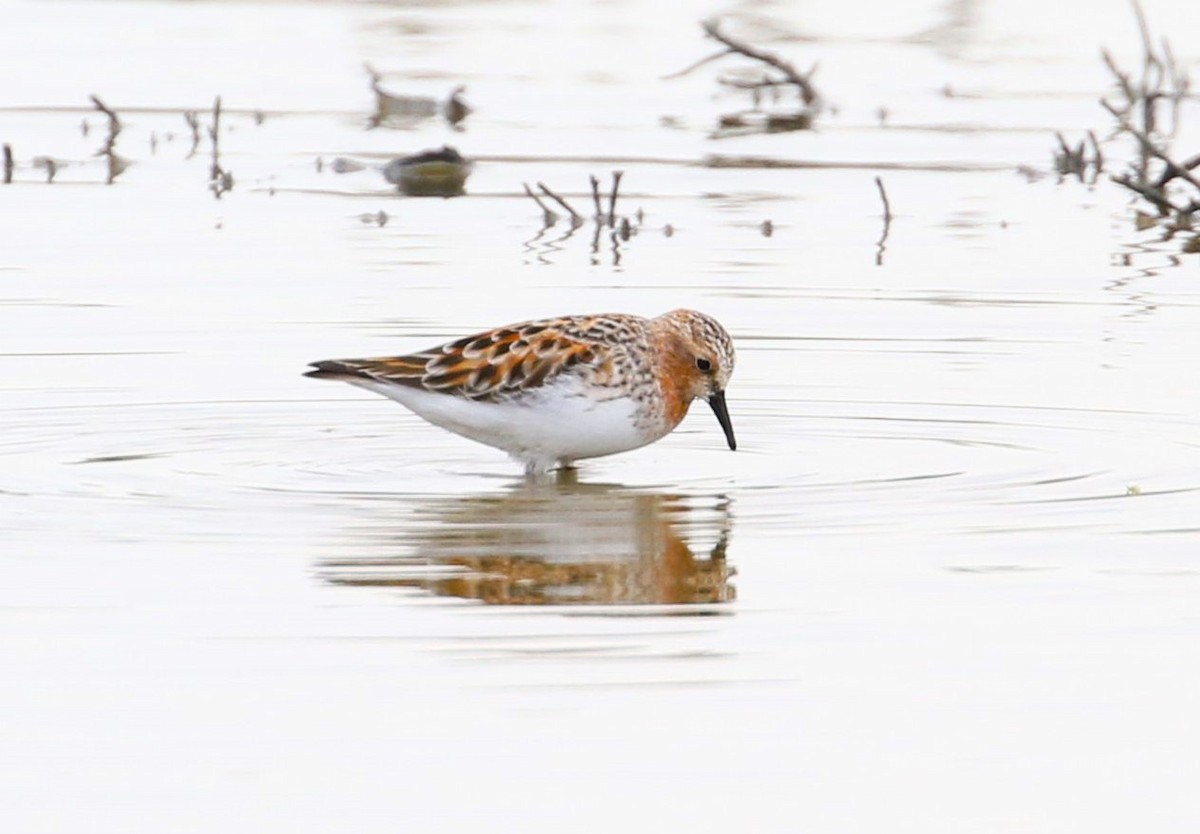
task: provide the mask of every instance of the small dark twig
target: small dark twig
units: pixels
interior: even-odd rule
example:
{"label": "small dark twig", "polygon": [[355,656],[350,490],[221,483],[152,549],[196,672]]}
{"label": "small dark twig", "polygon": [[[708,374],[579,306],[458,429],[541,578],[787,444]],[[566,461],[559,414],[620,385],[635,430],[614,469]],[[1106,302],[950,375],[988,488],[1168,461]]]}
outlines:
{"label": "small dark twig", "polygon": [[1096,173],[1102,172],[1104,165],[1104,157],[1095,133],[1091,130],[1088,130],[1087,135],[1093,150],[1093,158],[1092,163]]}
{"label": "small dark twig", "polygon": [[4,184],[11,184],[13,179],[14,163],[12,149],[10,144],[6,143],[3,146],[3,180]]}
{"label": "small dark twig", "polygon": [[[719,75],[716,80],[721,86],[749,93],[752,105],[751,111],[722,115],[713,138],[747,133],[776,132],[809,129],[822,108],[822,100],[811,80],[817,69],[816,64],[806,72],[801,72],[778,55],[753,46],[723,32],[718,20],[712,19],[700,23],[706,36],[719,42],[723,49],[699,60],[679,71],[663,77],[668,79],[681,77],[707,64],[730,55],[742,56],[761,65],[755,78],[736,75]],[[786,113],[762,113],[760,109],[765,99],[776,105],[780,102],[780,91],[794,88],[800,104],[790,104]]]}
{"label": "small dark twig", "polygon": [[572,226],[580,226],[583,222],[583,217],[561,197],[550,189],[540,181],[536,183],[539,189],[544,194],[552,199],[569,213],[571,220]]}
{"label": "small dark twig", "polygon": [[886,250],[886,244],[890,231],[890,224],[893,218],[888,197],[881,178],[877,175],[874,179],[883,205],[883,226],[881,235],[876,244],[876,255],[875,262],[877,266],[882,266],[884,254]]}
{"label": "small dark twig", "polygon": [[589,175],[589,179],[594,207],[594,217],[598,223],[603,214],[598,178],[594,175]]}
{"label": "small dark twig", "polygon": [[[1131,0],[1143,51],[1141,77],[1135,82],[1129,73],[1122,70],[1109,52],[1102,52],[1103,60],[1116,81],[1121,99],[1116,105],[1103,98],[1100,103],[1117,122],[1116,132],[1131,135],[1137,143],[1137,155],[1128,172],[1111,177],[1114,182],[1132,191],[1153,205],[1162,216],[1170,216],[1182,229],[1192,222],[1191,215],[1200,209],[1200,179],[1192,173],[1200,164],[1200,154],[1179,163],[1170,156],[1170,137],[1177,132],[1180,102],[1187,94],[1189,83],[1186,73],[1179,66],[1168,42],[1164,39],[1161,44],[1161,56],[1156,49],[1145,14],[1138,0]],[[1159,103],[1163,101],[1171,102],[1173,119],[1170,133],[1159,128]],[[1173,193],[1167,187],[1177,180],[1194,188],[1196,193],[1188,195]],[[1097,171],[1102,163],[1098,143],[1093,135],[1089,134],[1097,159]]]}
{"label": "small dark twig", "polygon": [[198,151],[201,140],[201,136],[199,119],[197,113],[193,111],[185,111],[183,116],[191,132],[191,147],[187,155],[188,159],[193,158]]}
{"label": "small dark twig", "polygon": [[1133,135],[1139,142],[1145,153],[1163,162],[1167,166],[1156,187],[1160,188],[1172,179],[1177,178],[1183,179],[1200,191],[1200,181],[1193,177],[1189,172],[1196,167],[1200,167],[1200,156],[1195,157],[1182,164],[1176,162],[1156,145],[1146,132],[1134,126],[1120,116],[1116,110],[1106,100],[1101,100],[1101,104],[1119,120],[1121,129]]}
{"label": "small dark twig", "polygon": [[107,163],[107,175],[106,182],[111,185],[126,166],[125,162],[118,157],[115,151],[116,140],[122,129],[122,125],[116,113],[104,104],[94,93],[90,98],[96,108],[108,118],[108,133],[103,147],[97,152],[97,156],[105,156]]}
{"label": "small dark twig", "polygon": [[615,224],[616,218],[615,208],[617,200],[620,183],[624,171],[614,170],[612,173],[612,189],[609,196],[609,203],[607,219],[607,225],[612,228]]}
{"label": "small dark twig", "polygon": [[727,52],[735,53],[765,64],[781,73],[787,82],[796,86],[805,105],[814,106],[820,98],[810,79],[816,67],[806,73],[800,73],[793,66],[774,54],[755,48],[721,32],[718,21],[713,20],[702,22],[702,27],[707,35],[727,47]]}
{"label": "small dark twig", "polygon": [[879,192],[883,206],[883,216],[886,223],[890,223],[893,217],[890,207],[890,203],[882,179],[877,175],[874,180]]}
{"label": "small dark twig", "polygon": [[552,226],[557,222],[558,214],[548,207],[532,190],[527,183],[523,183],[524,190],[527,195],[532,198],[543,212],[543,220],[545,228]]}
{"label": "small dark twig", "polygon": [[364,62],[363,67],[370,78],[370,88],[377,93],[382,93],[381,84],[382,78],[381,74],[368,63]]}
{"label": "small dark twig", "polygon": [[219,179],[222,173],[219,158],[220,121],[221,113],[221,100],[219,96],[214,100],[212,122],[208,129],[212,151],[212,159],[210,167],[210,180],[215,181]]}
{"label": "small dark twig", "polygon": [[681,70],[661,76],[661,80],[671,80],[682,77],[711,62],[719,59],[727,55],[734,54],[735,50],[727,48],[723,50],[701,59]]}
{"label": "small dark twig", "polygon": [[1133,102],[1139,97],[1135,91],[1128,75],[1119,68],[1109,50],[1102,50],[1101,54],[1104,62],[1107,67],[1114,76],[1123,95],[1127,102]]}
{"label": "small dark twig", "polygon": [[[1200,153],[1180,163],[1174,163],[1167,165],[1162,173],[1154,182],[1153,186],[1160,189],[1172,180],[1181,176],[1187,176],[1186,172],[1190,172],[1200,166]],[[1189,181],[1193,181],[1191,177],[1188,177]]]}
{"label": "small dark twig", "polygon": [[1146,184],[1137,182],[1127,175],[1114,175],[1111,180],[1137,193],[1156,206],[1162,215],[1177,214],[1183,211],[1172,203],[1162,192]]}
{"label": "small dark twig", "polygon": [[1132,0],[1131,5],[1135,15],[1143,48],[1143,86],[1149,85],[1149,70],[1153,67],[1161,68],[1161,64],[1154,52],[1152,41],[1147,20],[1139,2]]}
{"label": "small dark twig", "polygon": [[114,144],[117,136],[121,131],[122,126],[117,114],[104,104],[94,93],[90,98],[97,110],[103,113],[109,119],[109,147]]}
{"label": "small dark twig", "polygon": [[210,166],[210,177],[209,186],[217,200],[225,193],[233,189],[233,177],[231,172],[225,170],[220,163],[220,151],[219,146],[222,105],[221,97],[217,96],[214,101],[212,123],[208,128],[212,149],[212,158]]}
{"label": "small dark twig", "polygon": [[40,156],[33,159],[33,166],[36,168],[44,168],[46,172],[46,180],[47,184],[53,183],[58,169],[58,164],[53,158],[45,156]]}

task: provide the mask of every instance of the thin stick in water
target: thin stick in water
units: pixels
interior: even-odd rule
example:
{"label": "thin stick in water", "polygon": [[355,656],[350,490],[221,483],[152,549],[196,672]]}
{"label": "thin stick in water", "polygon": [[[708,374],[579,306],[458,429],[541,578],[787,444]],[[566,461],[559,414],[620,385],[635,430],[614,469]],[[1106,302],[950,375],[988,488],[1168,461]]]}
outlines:
{"label": "thin stick in water", "polygon": [[890,223],[893,216],[891,212],[889,200],[883,183],[880,177],[876,175],[875,180],[883,205],[885,222]]}
{"label": "thin stick in water", "polygon": [[582,224],[583,218],[561,197],[550,189],[543,183],[539,181],[537,185],[542,192],[556,202],[568,212],[571,218],[572,225],[575,226]]}
{"label": "thin stick in water", "polygon": [[607,221],[607,225],[612,228],[615,224],[615,206],[617,201],[620,182],[623,175],[623,171],[615,170],[612,173],[612,189],[609,196],[609,205]]}
{"label": "thin stick in water", "polygon": [[523,183],[524,190],[527,195],[532,198],[543,212],[543,220],[546,227],[554,225],[557,220],[559,215],[547,206],[532,190],[527,183]]}
{"label": "thin stick in water", "polygon": [[602,222],[603,213],[601,205],[601,201],[598,178],[594,175],[589,175],[589,177],[594,207],[594,218],[597,223]]}
{"label": "thin stick in water", "polygon": [[876,255],[875,262],[877,266],[882,266],[883,262],[883,257],[886,250],[886,242],[888,238],[890,230],[890,225],[893,216],[890,207],[890,203],[882,181],[877,175],[874,179],[883,204],[883,227],[881,236],[876,243]]}

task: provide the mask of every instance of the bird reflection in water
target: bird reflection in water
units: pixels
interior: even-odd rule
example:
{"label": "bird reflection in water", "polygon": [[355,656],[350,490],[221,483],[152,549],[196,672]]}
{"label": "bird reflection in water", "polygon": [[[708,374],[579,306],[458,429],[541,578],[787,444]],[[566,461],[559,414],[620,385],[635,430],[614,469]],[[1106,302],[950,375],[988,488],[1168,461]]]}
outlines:
{"label": "bird reflection in water", "polygon": [[[611,485],[587,485],[561,481],[556,484],[522,484],[502,493],[432,499],[417,506],[405,527],[370,538],[370,557],[328,560],[321,564],[323,578],[331,584],[421,589],[438,595],[506,605],[671,604],[722,603],[736,598],[730,580],[735,571],[724,558],[732,523],[728,499],[723,496],[686,496],[637,491]],[[386,548],[401,555],[373,555]],[[708,554],[699,558],[693,547]]]}

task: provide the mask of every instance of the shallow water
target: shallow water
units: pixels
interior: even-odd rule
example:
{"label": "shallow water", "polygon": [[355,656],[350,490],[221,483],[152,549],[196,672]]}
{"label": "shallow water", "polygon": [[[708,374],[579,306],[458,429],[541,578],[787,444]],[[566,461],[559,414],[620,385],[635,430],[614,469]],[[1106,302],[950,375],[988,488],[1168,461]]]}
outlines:
{"label": "shallow water", "polygon": [[[1105,130],[1103,44],[1130,65],[1139,53],[1125,4],[893,3],[870,12],[834,4],[661,6],[647,3],[106,3],[4,3],[0,42],[11,79],[0,98],[0,138],[17,156],[0,249],[0,660],[10,684],[0,689],[0,799],[11,831],[591,830],[1187,831],[1195,827],[1200,561],[1200,396],[1192,382],[1200,341],[1197,257],[1135,225],[1125,196],[1109,183],[1058,182],[1051,172],[1053,131]],[[712,414],[699,407],[672,436],[646,449],[584,464],[575,483],[527,485],[503,454],[438,431],[384,399],[299,376],[310,359],[409,351],[495,324],[560,313],[618,310],[651,315],[682,305],[712,313],[733,332],[740,358],[728,398],[740,449],[730,454]],[[733,30],[808,67],[836,107],[811,132],[709,139],[716,116],[741,104],[714,92],[719,63],[677,80],[660,80],[711,52],[696,22],[718,10]],[[402,199],[371,165],[448,142],[478,161],[463,199]],[[521,184],[542,181],[589,211],[588,176],[624,170],[618,209],[637,229],[628,242],[561,222],[547,229]],[[438,120],[371,129],[367,61],[394,91],[440,98],[461,83],[474,111],[458,132]],[[206,111],[223,96],[222,162],[237,184],[218,201],[207,188],[208,139],[194,155],[182,110]],[[1145,3],[1151,23],[1196,72],[1194,3]],[[102,117],[89,107],[95,92],[124,119],[116,150],[133,164],[106,187]],[[1189,100],[1178,147],[1196,149],[1200,110]],[[874,176],[882,176],[895,217],[885,231]],[[34,156],[60,161],[52,186]],[[368,167],[337,175],[339,156]]]}

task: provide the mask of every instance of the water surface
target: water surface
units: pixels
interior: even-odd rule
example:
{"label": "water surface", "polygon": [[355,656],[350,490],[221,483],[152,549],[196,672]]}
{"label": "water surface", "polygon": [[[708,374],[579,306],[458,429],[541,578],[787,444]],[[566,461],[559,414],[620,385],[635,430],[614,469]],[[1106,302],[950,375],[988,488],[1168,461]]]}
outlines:
{"label": "water surface", "polygon": [[[1104,132],[1102,44],[1132,66],[1139,48],[1125,4],[909,3],[868,12],[834,4],[459,3],[4,3],[0,42],[11,77],[0,100],[0,137],[17,156],[0,254],[0,661],[8,672],[0,797],[14,832],[487,830],[1184,831],[1195,827],[1198,594],[1200,403],[1192,380],[1200,339],[1196,260],[1155,230],[1137,232],[1126,197],[1108,183],[1059,182],[1050,172],[1054,130]],[[652,315],[682,305],[712,313],[733,332],[740,356],[728,397],[740,444],[732,454],[705,408],[658,445],[583,465],[575,482],[529,486],[502,454],[444,433],[383,399],[299,376],[313,358],[408,352],[485,327],[540,316],[610,309]],[[710,139],[718,115],[742,104],[714,85],[722,64],[662,80],[712,51],[696,22],[719,12],[732,30],[809,67],[835,107],[812,132]],[[479,161],[462,199],[402,199],[370,166],[448,142]],[[618,210],[636,229],[631,240],[543,221],[521,184],[542,181],[587,210],[589,174],[605,182],[624,170]],[[368,129],[373,100],[364,61],[397,93],[441,97],[462,83],[475,110],[457,131],[439,120]],[[218,200],[207,188],[208,138],[192,154],[185,109],[207,120],[215,95],[224,102],[221,160],[237,184]],[[1195,71],[1193,3],[1146,3],[1151,22]],[[123,117],[117,150],[133,164],[106,187],[102,118],[87,101],[94,92]],[[1179,147],[1195,149],[1200,113],[1189,99]],[[895,215],[884,236],[876,175],[883,179]],[[53,185],[34,157],[59,160]],[[337,175],[339,156],[367,167]]]}

